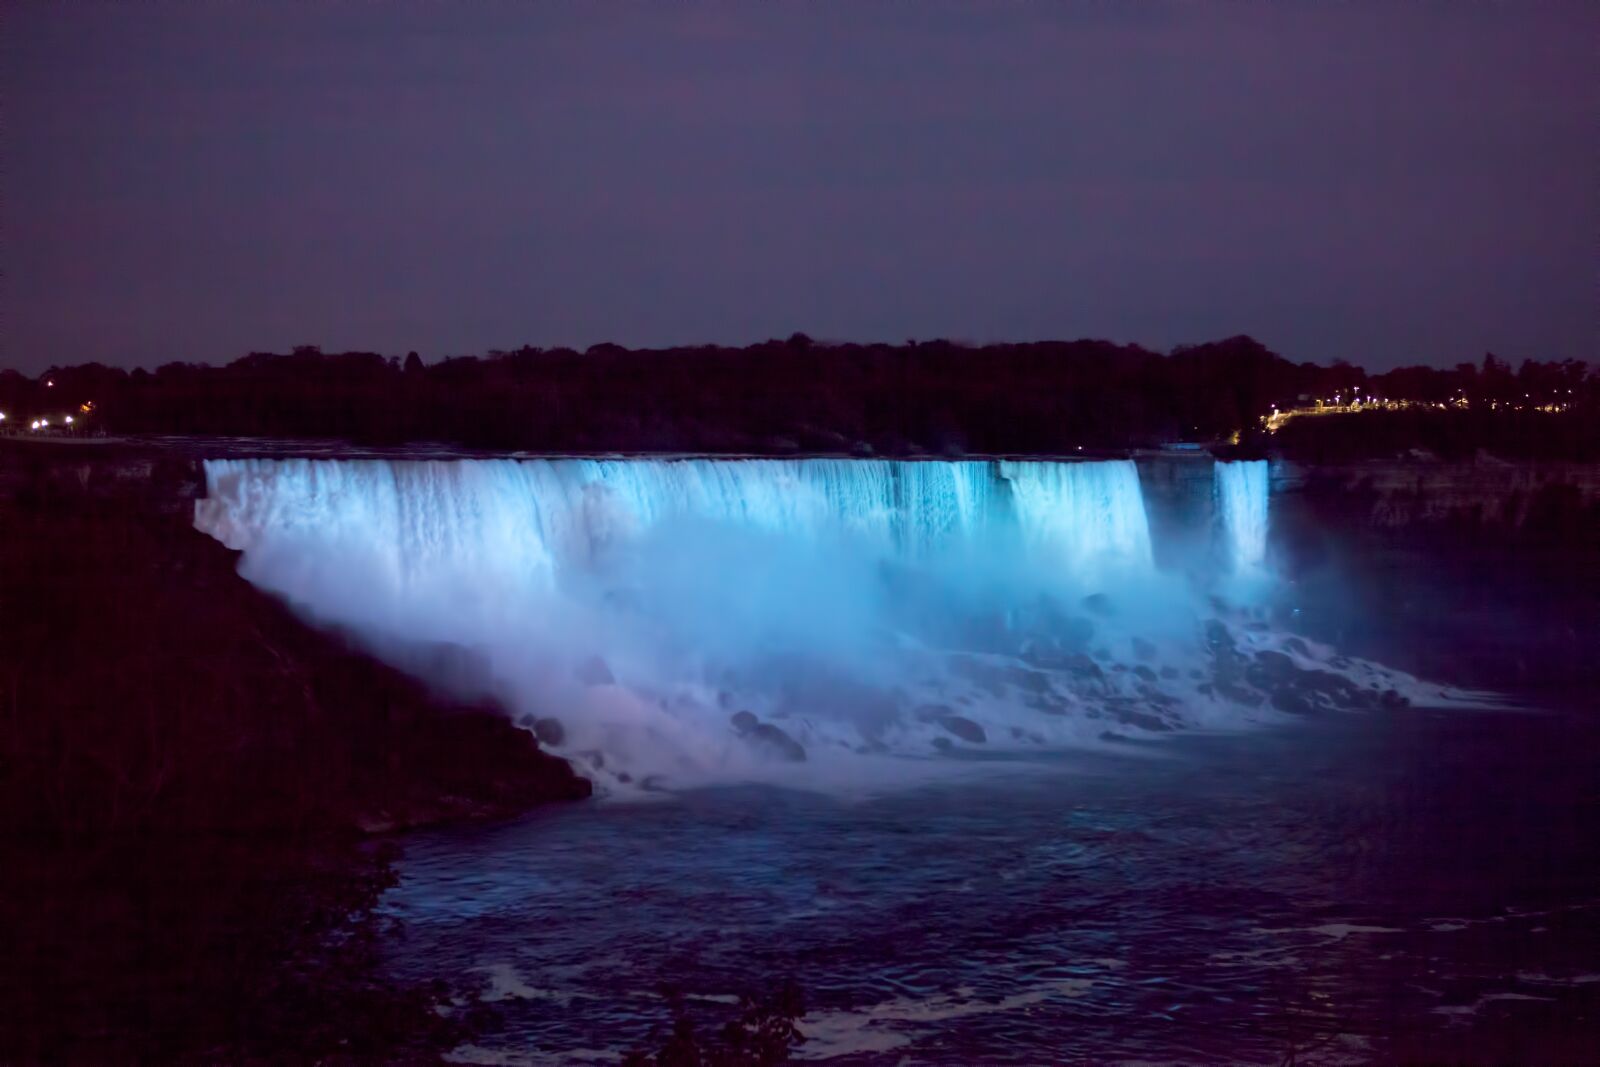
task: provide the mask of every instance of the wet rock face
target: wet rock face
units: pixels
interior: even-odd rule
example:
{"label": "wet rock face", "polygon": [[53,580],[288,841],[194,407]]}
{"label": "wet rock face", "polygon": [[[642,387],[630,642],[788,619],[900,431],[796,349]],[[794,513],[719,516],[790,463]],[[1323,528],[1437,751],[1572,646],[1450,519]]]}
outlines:
{"label": "wet rock face", "polygon": [[1257,671],[1252,673],[1271,683],[1291,680],[1299,671],[1290,657],[1284,653],[1268,650],[1255,653]]}
{"label": "wet rock face", "polygon": [[532,726],[534,734],[542,744],[556,746],[561,745],[565,739],[565,729],[560,720],[549,717],[534,719]]}
{"label": "wet rock face", "polygon": [[767,754],[792,762],[802,762],[806,760],[806,754],[804,748],[782,729],[770,723],[759,723],[749,731],[747,736],[755,747]]}
{"label": "wet rock face", "polygon": [[913,714],[918,721],[937,725],[955,737],[972,744],[987,744],[987,734],[981,725],[966,717],[958,714],[949,705],[939,704],[923,704],[914,709]]}
{"label": "wet rock face", "polygon": [[1346,678],[1329,672],[1298,667],[1287,654],[1267,650],[1256,653],[1255,662],[1246,669],[1245,677],[1250,684],[1269,694],[1273,706],[1285,711],[1302,714],[1321,708],[1353,709],[1371,707],[1374,702],[1373,694],[1362,689]]}
{"label": "wet rock face", "polygon": [[1235,640],[1225,624],[1220,619],[1207,619],[1204,625],[1204,636],[1207,647],[1215,654],[1219,654],[1225,651],[1232,652],[1236,646]]}
{"label": "wet rock face", "polygon": [[1508,462],[1481,453],[1477,458],[1448,461],[1416,458],[1334,463],[1283,463],[1283,482],[1295,491],[1284,494],[1286,523],[1312,537],[1315,531],[1335,529],[1357,534],[1381,533],[1385,538],[1406,538],[1425,543],[1436,540],[1458,540],[1463,533],[1512,543],[1536,541],[1582,548],[1592,545],[1600,526],[1600,463],[1527,460]]}
{"label": "wet rock face", "polygon": [[1345,657],[1333,656],[1324,661],[1329,669],[1300,665],[1290,651],[1304,659],[1313,659],[1310,646],[1301,638],[1291,637],[1282,642],[1282,650],[1268,649],[1253,652],[1241,647],[1230,628],[1218,618],[1204,623],[1203,640],[1212,660],[1209,677],[1198,687],[1200,692],[1251,707],[1266,705],[1289,714],[1308,715],[1323,712],[1405,707],[1409,702],[1404,695],[1373,682],[1369,689],[1337,672],[1353,666]]}
{"label": "wet rock face", "polygon": [[773,724],[761,722],[755,714],[747,710],[740,710],[730,717],[730,723],[741,738],[761,755],[791,762],[802,762],[806,760],[806,752],[802,745],[781,728]]}

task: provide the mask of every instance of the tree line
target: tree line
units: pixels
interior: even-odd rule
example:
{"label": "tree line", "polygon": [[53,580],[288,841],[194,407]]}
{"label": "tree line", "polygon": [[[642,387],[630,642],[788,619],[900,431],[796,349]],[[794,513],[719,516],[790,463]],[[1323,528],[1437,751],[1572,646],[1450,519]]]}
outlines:
{"label": "tree line", "polygon": [[1290,361],[1246,335],[1165,352],[1094,339],[972,346],[941,340],[896,344],[822,344],[796,334],[740,348],[703,346],[632,350],[610,343],[575,349],[531,347],[425,362],[413,352],[402,358],[371,352],[326,353],[311,345],[285,353],[256,352],[222,366],[176,362],[131,372],[98,364],[54,368],[35,379],[0,371],[0,406],[14,428],[31,416],[78,412],[75,425],[114,434],[180,434],[328,438],[378,445],[437,442],[482,449],[555,451],[842,452],[891,454],[1044,453],[1151,446],[1177,441],[1252,441],[1264,433],[1260,420],[1275,406],[1290,408],[1325,397],[1363,395],[1432,403],[1555,405],[1591,413],[1600,403],[1600,376],[1582,361],[1524,362],[1517,370],[1493,355],[1449,369],[1409,367],[1374,375],[1341,360],[1330,366]]}

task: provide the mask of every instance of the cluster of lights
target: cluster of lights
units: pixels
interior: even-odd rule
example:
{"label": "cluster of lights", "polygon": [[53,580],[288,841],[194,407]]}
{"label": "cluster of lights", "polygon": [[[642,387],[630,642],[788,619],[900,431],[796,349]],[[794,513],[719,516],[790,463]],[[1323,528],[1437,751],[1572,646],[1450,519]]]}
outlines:
{"label": "cluster of lights", "polygon": [[[1451,407],[1465,409],[1471,406],[1464,390],[1458,390],[1458,395],[1445,402],[1414,401],[1369,395],[1366,400],[1354,395],[1347,404],[1342,393],[1336,393],[1330,398],[1314,398],[1311,407],[1299,407],[1283,410],[1273,403],[1270,413],[1259,418],[1267,430],[1274,433],[1292,418],[1303,415],[1328,414],[1378,409],[1401,410],[1414,408],[1447,410]],[[1551,401],[1546,403],[1504,403],[1506,407],[1519,411],[1532,410],[1549,413],[1560,413],[1570,409],[1571,403]],[[1498,410],[1503,401],[1493,400],[1488,403],[1491,410]],[[1531,394],[1525,392],[1524,399],[1531,400]],[[1356,387],[1354,392],[1359,394],[1360,388]]]}
{"label": "cluster of lights", "polygon": [[[31,421],[29,425],[30,430],[37,431],[47,429],[51,426],[49,418],[43,417]],[[61,420],[64,425],[69,426],[74,424],[74,416],[68,415]],[[5,415],[0,412],[0,421],[4,421]]]}

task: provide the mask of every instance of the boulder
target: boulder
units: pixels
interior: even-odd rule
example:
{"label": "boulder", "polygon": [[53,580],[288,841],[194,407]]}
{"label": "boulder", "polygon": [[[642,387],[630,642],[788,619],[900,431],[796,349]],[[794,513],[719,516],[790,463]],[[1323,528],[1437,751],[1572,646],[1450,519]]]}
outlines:
{"label": "boulder", "polygon": [[1208,619],[1204,625],[1204,637],[1206,645],[1215,653],[1224,649],[1231,651],[1235,648],[1236,643],[1226,625],[1217,619]]}
{"label": "boulder", "polygon": [[806,754],[804,748],[782,729],[771,723],[758,723],[744,735],[752,744],[765,753],[792,762],[802,762],[806,760]]}
{"label": "boulder", "polygon": [[1285,653],[1273,651],[1261,651],[1256,654],[1256,663],[1260,669],[1260,674],[1269,679],[1276,681],[1291,679],[1301,671]]}

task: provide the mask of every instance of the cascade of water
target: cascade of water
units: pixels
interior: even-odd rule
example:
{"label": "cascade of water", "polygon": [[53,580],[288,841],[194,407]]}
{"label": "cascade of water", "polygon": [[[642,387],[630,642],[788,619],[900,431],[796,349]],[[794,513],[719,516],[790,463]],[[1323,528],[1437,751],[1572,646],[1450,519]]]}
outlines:
{"label": "cascade of water", "polygon": [[1229,565],[1238,573],[1253,573],[1265,566],[1267,552],[1269,471],[1266,460],[1217,462],[1214,475],[1219,524]]}
{"label": "cascade of water", "polygon": [[1017,521],[1028,544],[1080,573],[1099,563],[1113,563],[1144,569],[1152,567],[1152,552],[1148,522],[1135,464],[1127,460],[1089,463],[1003,461],[999,472],[1012,486]]}
{"label": "cascade of water", "polygon": [[[453,691],[494,695],[518,718],[560,717],[566,752],[618,790],[658,774],[676,782],[774,777],[803,751],[809,774],[870,752],[927,755],[955,744],[1000,747],[1094,743],[1103,736],[1268,714],[1265,694],[1243,692],[1235,664],[1218,678],[1215,607],[1180,578],[1157,573],[1137,468],[1130,462],[654,459],[417,460],[219,460],[206,462],[207,497],[196,504],[195,526],[242,552],[241,574],[321,620],[352,628],[380,655]],[[1219,464],[1215,476],[1221,526],[1234,570],[1259,569],[1266,555],[1266,464]],[[1257,628],[1229,639],[1308,654]],[[1392,675],[1358,664],[1361,686],[1397,684]]]}
{"label": "cascade of water", "polygon": [[699,519],[813,538],[857,537],[891,556],[912,560],[955,545],[972,546],[1011,528],[1047,559],[1082,572],[1104,561],[1149,568],[1151,555],[1149,532],[1135,466],[1127,461],[1091,463],[838,460],[599,460],[345,461],[296,459],[206,461],[208,497],[197,504],[197,526],[232,547],[247,550],[264,538],[302,537],[363,543],[396,576],[431,572],[469,558],[523,571],[545,571],[589,560],[613,543],[670,520]]}

